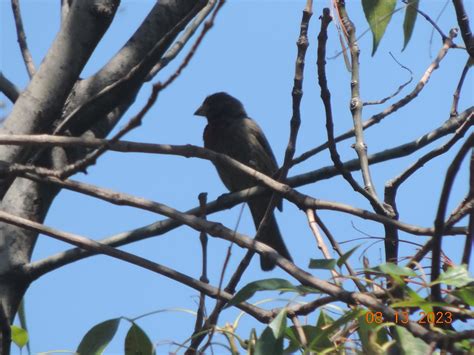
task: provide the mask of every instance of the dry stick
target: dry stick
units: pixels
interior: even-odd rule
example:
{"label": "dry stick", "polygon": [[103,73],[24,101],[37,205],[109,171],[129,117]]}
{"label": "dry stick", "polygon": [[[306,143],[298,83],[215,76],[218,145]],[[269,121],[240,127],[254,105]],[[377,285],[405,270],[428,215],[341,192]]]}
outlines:
{"label": "dry stick", "polygon": [[471,64],[470,64],[473,60],[472,58],[468,58],[464,67],[460,78],[456,89],[453,95],[453,100],[452,104],[451,113],[450,115],[453,117],[457,116],[458,112],[458,104],[463,84],[466,76],[471,66]]}
{"label": "dry stick", "polygon": [[[344,254],[337,241],[332,234],[325,224],[314,210],[314,217],[316,222],[321,228],[325,234],[333,248],[340,257]],[[344,263],[356,286],[362,293],[367,291],[365,287],[358,279],[357,275],[355,271],[350,264],[347,259]]]}
{"label": "dry stick", "polygon": [[334,132],[332,112],[331,101],[331,95],[327,83],[325,67],[326,62],[325,60],[327,36],[327,28],[332,19],[329,13],[329,9],[325,8],[321,17],[321,29],[318,38],[318,53],[317,58],[318,82],[321,89],[321,98],[323,102],[325,110],[327,135],[328,137],[328,145],[332,161],[345,180],[350,184],[354,191],[358,192],[367,198],[376,211],[383,211],[383,206],[380,205],[376,198],[358,184],[347,169],[345,169],[343,165],[337,150],[334,138]]}
{"label": "dry stick", "polygon": [[[318,248],[320,249],[325,259],[328,260],[333,259],[319,231],[318,226],[315,219],[315,213],[311,208],[306,211],[306,216],[311,230],[316,240]],[[341,285],[340,284],[339,280],[341,276],[335,269],[331,269],[330,271],[334,280],[335,284]]]}
{"label": "dry stick", "polygon": [[20,9],[19,0],[11,0],[11,4],[15,21],[17,35],[18,41],[23,59],[28,73],[29,77],[32,78],[36,72],[33,60],[30,52],[28,48],[26,37],[23,25],[21,13]]}
{"label": "dry stick", "polygon": [[[204,230],[200,232],[200,239],[202,251],[202,271],[200,279],[201,282],[208,284],[209,280],[207,276],[207,248],[208,238],[206,233]],[[197,312],[195,326],[195,333],[202,325],[205,313],[205,293],[201,292],[200,294],[198,310]],[[200,193],[198,198],[201,211],[200,217],[206,220],[206,211],[207,193]]]}
{"label": "dry stick", "polygon": [[457,20],[458,24],[460,28],[462,37],[466,47],[467,51],[471,58],[471,60],[474,60],[474,38],[471,31],[469,23],[469,18],[465,10],[464,5],[462,0],[453,0],[453,4],[456,12]]}
{"label": "dry stick", "polygon": [[[406,105],[412,101],[421,92],[428,82],[434,70],[438,69],[441,62],[446,55],[448,51],[453,45],[452,39],[448,37],[444,42],[437,56],[429,66],[413,90],[403,98],[387,107],[386,109],[379,113],[374,115],[363,123],[363,130],[381,122],[382,120]],[[329,144],[327,142],[304,153],[292,161],[292,165],[298,164],[323,151],[328,148]],[[354,136],[355,129],[352,129],[334,138],[336,143],[343,141]]]}
{"label": "dry stick", "polygon": [[[433,239],[431,273],[431,281],[436,281],[440,274],[440,263],[443,231],[445,227],[444,221],[448,200],[454,180],[459,170],[461,164],[466,154],[474,145],[474,133],[472,133],[463,145],[453,160],[448,169],[441,193],[439,205],[434,224],[435,228],[435,233]],[[434,301],[442,301],[441,290],[441,285],[438,283],[431,286],[431,294]]]}

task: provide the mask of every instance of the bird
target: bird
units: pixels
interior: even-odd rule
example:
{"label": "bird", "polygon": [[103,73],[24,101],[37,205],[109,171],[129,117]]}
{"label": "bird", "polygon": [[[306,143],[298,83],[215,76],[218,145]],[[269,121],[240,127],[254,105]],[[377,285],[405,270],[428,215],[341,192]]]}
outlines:
{"label": "bird", "polygon": [[[217,92],[207,97],[193,115],[206,117],[208,122],[203,134],[204,147],[219,153],[225,154],[238,161],[268,176],[272,176],[277,172],[278,168],[276,160],[270,145],[262,130],[254,120],[248,116],[243,105],[239,100],[225,92]],[[257,181],[243,172],[239,172],[225,164],[215,161],[214,165],[220,178],[229,191],[233,192],[238,191],[257,185]],[[291,261],[293,261],[280,232],[277,222],[272,212],[266,227],[262,230],[258,240],[273,248],[282,256]],[[257,230],[269,204],[271,197],[267,195],[248,200],[248,204]],[[274,269],[276,263],[269,258],[262,255],[260,259],[261,270],[268,271]],[[282,202],[280,198],[277,207],[282,210]]]}

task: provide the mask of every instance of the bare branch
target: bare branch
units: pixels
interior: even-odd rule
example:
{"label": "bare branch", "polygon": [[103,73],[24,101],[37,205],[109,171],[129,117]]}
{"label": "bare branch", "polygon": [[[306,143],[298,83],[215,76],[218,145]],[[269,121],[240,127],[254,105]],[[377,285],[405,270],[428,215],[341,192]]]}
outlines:
{"label": "bare branch", "polygon": [[[60,30],[41,65],[24,92],[18,99],[12,111],[0,129],[0,133],[7,134],[27,134],[40,133],[51,127],[53,121],[59,117],[67,97],[92,52],[111,22],[118,6],[118,0],[108,1],[83,0],[73,2],[70,14],[62,24]],[[0,159],[9,162],[18,162],[18,158],[22,157],[23,147],[10,147],[0,146]],[[71,43],[81,43],[72,51],[65,51],[64,47]]]}
{"label": "bare branch", "polygon": [[15,103],[20,94],[20,90],[16,87],[14,83],[13,83],[4,76],[2,72],[0,72],[0,92],[1,92],[13,103]]}
{"label": "bare branch", "polygon": [[[455,177],[466,154],[474,145],[474,132],[468,138],[454,158],[447,171],[441,194],[437,213],[434,225],[435,225],[435,232],[433,236],[432,258],[431,271],[431,281],[436,281],[440,274],[440,268],[441,248],[443,232],[445,228],[444,221],[448,200]],[[441,288],[440,284],[434,284],[431,288],[432,296],[435,301],[441,301]]]}
{"label": "bare branch", "polygon": [[165,67],[180,53],[184,46],[189,40],[216,4],[216,0],[209,0],[205,7],[196,15],[193,21],[186,29],[179,39],[175,41],[172,47],[166,52],[155,66],[151,70],[147,77],[147,81],[151,80],[155,75]]}
{"label": "bare branch", "polygon": [[362,188],[352,176],[350,172],[346,169],[344,167],[337,151],[334,135],[333,119],[332,115],[331,96],[327,83],[325,65],[327,34],[327,28],[332,19],[329,13],[329,9],[325,8],[321,17],[321,29],[318,38],[318,54],[317,58],[318,78],[318,82],[321,89],[321,98],[323,102],[325,110],[327,135],[328,137],[328,145],[331,158],[335,166],[343,177],[351,186],[355,191],[367,198],[376,211],[383,211],[383,206],[381,206],[376,198],[366,190]]}
{"label": "bare branch", "polygon": [[36,71],[32,56],[28,48],[27,42],[22,19],[20,8],[19,0],[11,0],[11,4],[15,21],[16,28],[18,41],[20,48],[21,53],[29,76],[31,78],[33,77]]}
{"label": "bare branch", "polygon": [[346,31],[348,38],[348,42],[351,55],[351,94],[350,109],[352,114],[356,141],[353,148],[356,150],[360,163],[364,185],[364,189],[373,197],[370,201],[376,211],[380,212],[384,211],[383,207],[378,200],[377,194],[370,174],[369,163],[367,155],[367,145],[365,144],[363,132],[364,128],[362,124],[362,101],[360,97],[360,84],[359,61],[359,56],[360,50],[356,38],[356,30],[354,25],[349,18],[343,2],[337,2],[338,8],[342,23]]}
{"label": "bare branch", "polygon": [[463,0],[452,0],[456,13],[458,24],[460,28],[462,37],[466,47],[468,53],[472,60],[474,60],[474,39],[471,30],[469,22],[469,18],[466,11],[464,7]]}
{"label": "bare branch", "polygon": [[[315,212],[309,208],[306,212],[306,216],[311,230],[316,240],[318,248],[321,252],[326,260],[333,259],[319,231],[317,223],[315,217]],[[330,269],[331,273],[335,283],[339,285],[339,280],[342,276],[334,269]]]}
{"label": "bare branch", "polygon": [[[444,58],[449,50],[453,45],[452,38],[448,37],[444,42],[437,56],[429,66],[413,90],[400,100],[392,104],[380,113],[374,115],[363,123],[362,128],[366,129],[380,122],[385,118],[411,102],[421,92],[428,82],[434,70],[438,69],[441,62]],[[304,153],[293,160],[292,164],[295,165],[300,163],[328,148],[328,142],[323,144]],[[334,138],[336,143],[343,141],[354,136],[355,129],[352,129]]]}
{"label": "bare branch", "polygon": [[451,116],[453,117],[457,116],[458,112],[458,106],[460,95],[466,75],[469,70],[471,66],[470,62],[474,60],[472,58],[468,58],[462,72],[456,89],[453,95],[453,100],[451,110]]}
{"label": "bare branch", "polygon": [[[220,0],[217,6],[209,21],[205,23],[204,28],[189,52],[177,70],[163,83],[159,82],[153,85],[151,93],[145,106],[140,110],[138,114],[131,118],[127,124],[118,132],[112,137],[111,141],[116,142],[129,132],[140,125],[144,117],[155,103],[158,97],[158,94],[172,83],[181,73],[189,63],[207,33],[212,27],[216,17],[220,9],[224,3],[224,0]],[[95,163],[99,156],[103,154],[108,148],[105,144],[96,150],[88,154],[80,160],[63,168],[60,174],[60,178],[65,178],[85,169],[88,166]],[[169,32],[156,46],[159,47],[167,42],[175,33],[175,32],[180,30],[184,23],[186,23],[190,20],[186,17],[176,25],[173,31]],[[68,122],[67,118],[61,127],[61,128],[65,127]],[[54,133],[60,133],[59,128]]]}

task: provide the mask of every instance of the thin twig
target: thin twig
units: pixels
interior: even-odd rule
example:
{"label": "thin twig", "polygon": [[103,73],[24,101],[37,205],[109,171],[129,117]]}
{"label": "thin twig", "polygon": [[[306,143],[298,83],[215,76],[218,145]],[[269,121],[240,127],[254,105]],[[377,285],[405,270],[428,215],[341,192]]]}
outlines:
{"label": "thin twig", "polygon": [[23,25],[21,13],[20,8],[19,0],[11,0],[11,4],[15,21],[18,42],[19,44],[21,53],[29,76],[31,78],[33,77],[36,71],[34,64],[33,59],[30,52],[28,48],[26,37]]}
{"label": "thin twig", "polygon": [[[437,69],[449,50],[453,45],[452,39],[456,36],[452,32],[453,38],[448,38],[444,41],[443,45],[439,51],[437,56],[429,66],[413,90],[403,98],[387,107],[386,109],[364,121],[363,126],[362,124],[364,130],[374,125],[379,123],[384,119],[409,103],[421,92],[428,82],[433,72]],[[329,147],[329,143],[327,142],[319,146],[309,150],[293,160],[292,165],[298,164],[323,151]],[[336,143],[338,143],[354,136],[354,128],[334,138]]]}
{"label": "thin twig", "polygon": [[465,122],[460,126],[449,140],[441,146],[432,150],[424,155],[399,175],[386,183],[385,190],[385,202],[391,205],[396,211],[396,196],[398,188],[411,176],[418,170],[431,160],[445,153],[461,139],[474,122],[474,113],[471,113]]}
{"label": "thin twig", "polygon": [[[316,212],[314,210],[314,216],[316,223],[320,226],[330,243],[332,247],[340,257],[344,254],[339,244],[325,224]],[[348,271],[351,276],[353,281],[358,289],[362,292],[366,292],[367,291],[364,286],[358,279],[356,273],[347,259],[344,263]]]}
{"label": "thin twig", "polygon": [[[317,245],[323,255],[323,257],[327,260],[333,259],[319,231],[317,221],[316,223],[314,210],[308,209],[306,212],[306,216],[311,230],[313,234],[316,239]],[[331,269],[330,271],[334,280],[336,284],[340,284],[339,280],[341,276],[335,269]]]}
{"label": "thin twig", "polygon": [[290,314],[290,318],[294,326],[295,326],[296,332],[300,341],[301,347],[304,349],[306,349],[308,345],[308,341],[305,334],[297,315],[292,314],[291,316]]}
{"label": "thin twig", "polygon": [[455,91],[453,95],[453,100],[451,110],[451,116],[453,117],[457,116],[458,112],[458,106],[460,95],[466,75],[469,70],[471,66],[472,58],[468,58],[465,65],[463,69],[457,86]]}
{"label": "thin twig", "polygon": [[[204,25],[203,29],[190,50],[180,65],[175,72],[171,74],[169,78],[162,83],[158,82],[152,86],[152,91],[144,107],[133,117],[129,121],[124,127],[111,138],[111,141],[117,141],[129,132],[140,125],[144,117],[155,103],[160,92],[168,87],[181,73],[188,64],[196,52],[203,39],[207,33],[213,26],[215,19],[225,0],[220,0],[210,19]],[[63,178],[65,178],[74,174],[79,171],[83,170],[88,166],[95,163],[95,162],[104,152],[108,150],[108,146],[105,145],[88,154],[83,158],[78,161],[63,168],[59,175]],[[62,130],[77,112],[75,111],[67,117],[55,131],[54,133],[60,133]],[[159,43],[165,43],[168,36],[165,36]],[[181,22],[175,27],[180,29]]]}
{"label": "thin twig", "polygon": [[[433,237],[431,274],[431,281],[436,281],[440,274],[440,264],[442,241],[443,232],[445,227],[444,221],[448,200],[453,184],[455,178],[459,170],[461,164],[465,156],[474,145],[474,132],[468,138],[454,158],[447,171],[441,194],[435,221],[434,223],[435,229],[435,233]],[[435,301],[441,301],[441,287],[439,283],[431,285],[431,292],[432,296]]]}
{"label": "thin twig", "polygon": [[331,94],[328,87],[327,82],[325,66],[326,62],[325,59],[327,35],[327,28],[332,19],[329,13],[329,9],[325,8],[321,17],[321,29],[318,38],[318,54],[317,58],[318,82],[321,89],[321,98],[323,102],[325,110],[327,137],[328,135],[328,146],[330,151],[330,155],[335,167],[337,168],[343,177],[351,186],[354,190],[367,198],[376,211],[383,211],[383,207],[378,202],[369,192],[362,188],[343,165],[337,150],[334,138],[334,132],[332,112],[331,101]]}
{"label": "thin twig", "polygon": [[154,76],[171,62],[181,51],[189,40],[193,35],[204,20],[211,11],[216,4],[216,0],[209,0],[208,2],[195,17],[193,21],[186,29],[180,37],[180,38],[176,40],[172,47],[165,53],[159,61],[150,71],[145,81],[151,80]]}
{"label": "thin twig", "polygon": [[[200,232],[200,239],[202,251],[202,270],[200,280],[202,282],[208,284],[209,280],[207,276],[207,248],[208,238],[206,233],[204,230]],[[201,291],[200,295],[198,308],[196,316],[195,331],[197,331],[202,325],[205,314],[205,293]],[[206,219],[206,214],[207,193],[200,193],[198,198],[201,211],[200,216],[202,219]]]}
{"label": "thin twig", "polygon": [[[447,37],[441,29],[437,24],[436,22],[431,19],[431,17],[421,10],[417,8],[413,7],[416,11],[426,19],[440,35],[443,41],[447,38]],[[411,5],[405,0],[402,0],[403,2],[409,6]]]}
{"label": "thin twig", "polygon": [[400,85],[396,91],[392,94],[382,99],[374,101],[365,101],[363,102],[363,106],[373,105],[377,105],[385,103],[385,102],[399,94],[406,86],[412,82],[413,78],[413,72],[407,67],[401,64],[394,56],[390,51],[389,53],[390,55],[395,62],[402,68],[406,70],[410,73],[410,79],[408,80],[404,83]]}
{"label": "thin twig", "polygon": [[[290,132],[287,146],[285,152],[283,164],[279,170],[278,181],[282,182],[286,180],[296,149],[297,138],[301,121],[300,107],[303,94],[303,86],[305,59],[307,49],[309,45],[308,34],[309,23],[312,15],[313,0],[307,0],[302,16],[299,36],[297,42],[297,54],[295,64],[295,69],[292,92],[292,116],[290,122]],[[255,238],[258,239],[269,222],[275,208],[278,203],[279,199],[278,195],[272,194],[268,206],[257,230]]]}
{"label": "thin twig", "polygon": [[[471,209],[469,219],[468,232],[466,238],[464,249],[461,261],[461,264],[465,264],[469,270],[470,259],[474,245],[474,209]],[[470,159],[470,177],[469,175],[470,183],[470,190],[469,192],[471,196],[474,196],[474,150],[472,150]]]}
{"label": "thin twig", "polygon": [[[216,288],[165,266],[135,255],[125,251],[108,246],[94,240],[78,235],[58,230],[33,221],[4,212],[0,210],[0,221],[43,234],[58,240],[74,245],[83,249],[102,254],[124,261],[167,277],[201,292],[205,292],[208,296],[216,299],[222,298],[228,301],[233,296],[225,292],[218,293]],[[259,308],[244,302],[237,306],[242,309],[242,307],[252,315]],[[25,272],[29,274],[29,268],[25,266]]]}
{"label": "thin twig", "polygon": [[[447,220],[445,225],[449,228],[457,223],[467,215],[471,213],[474,209],[474,194],[471,190],[466,197],[458,205],[451,213]],[[470,185],[471,189],[472,191],[472,185]]]}

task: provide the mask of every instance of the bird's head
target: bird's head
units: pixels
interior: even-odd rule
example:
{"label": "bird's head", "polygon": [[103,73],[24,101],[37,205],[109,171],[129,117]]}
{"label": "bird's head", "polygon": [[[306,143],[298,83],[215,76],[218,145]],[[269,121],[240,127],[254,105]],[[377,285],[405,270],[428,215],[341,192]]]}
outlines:
{"label": "bird's head", "polygon": [[246,112],[242,104],[239,100],[228,94],[224,92],[219,92],[209,96],[205,99],[203,103],[196,111],[194,115],[207,117],[208,121],[214,121],[223,119],[238,118],[242,118],[247,117]]}

